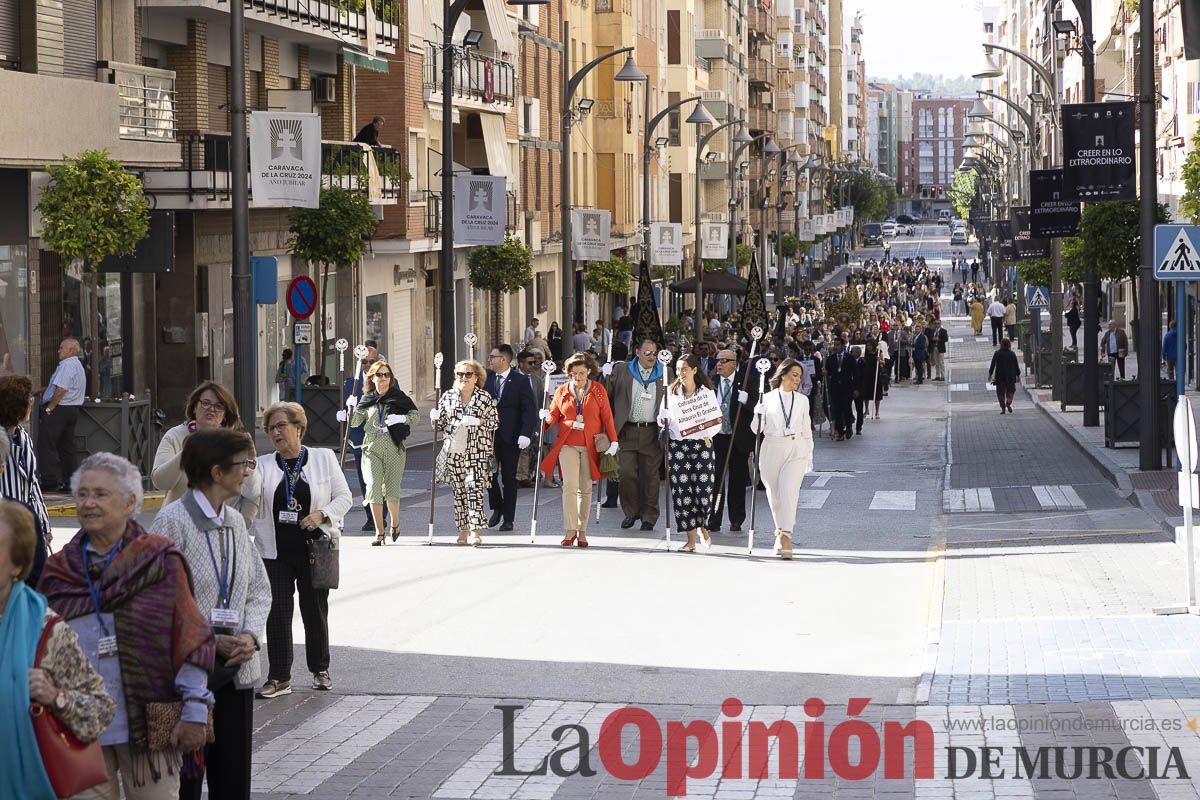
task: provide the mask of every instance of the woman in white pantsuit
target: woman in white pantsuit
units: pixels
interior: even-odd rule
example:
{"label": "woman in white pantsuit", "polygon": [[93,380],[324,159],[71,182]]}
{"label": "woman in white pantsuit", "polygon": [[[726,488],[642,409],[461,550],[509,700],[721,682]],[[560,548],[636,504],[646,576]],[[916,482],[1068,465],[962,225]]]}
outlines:
{"label": "woman in white pantsuit", "polygon": [[776,531],[774,553],[785,559],[792,559],[792,536],[803,476],[812,469],[813,443],[808,398],[799,391],[803,377],[803,367],[795,359],[784,359],[769,382],[773,390],[762,396],[755,409],[753,430],[764,435],[759,461],[761,479],[765,486],[768,501],[774,518]]}

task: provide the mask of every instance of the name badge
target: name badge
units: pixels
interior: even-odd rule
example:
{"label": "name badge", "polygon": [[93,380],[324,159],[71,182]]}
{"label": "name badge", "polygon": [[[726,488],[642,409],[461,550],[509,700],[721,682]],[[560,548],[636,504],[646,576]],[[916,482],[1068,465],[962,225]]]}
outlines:
{"label": "name badge", "polygon": [[228,628],[236,628],[240,623],[240,613],[235,609],[217,608],[213,608],[210,613],[210,619],[213,627]]}
{"label": "name badge", "polygon": [[117,643],[115,634],[108,636],[100,636],[98,643],[98,649],[100,657],[112,657],[117,655]]}
{"label": "name badge", "polygon": [[647,401],[653,401],[653,394],[648,391],[643,391],[641,394],[641,399]]}
{"label": "name badge", "polygon": [[572,422],[572,429],[577,430],[583,430],[585,426],[584,420],[577,419]]}
{"label": "name badge", "polygon": [[278,519],[279,523],[286,524],[298,524],[299,518],[298,512],[294,511],[283,510],[279,512]]}

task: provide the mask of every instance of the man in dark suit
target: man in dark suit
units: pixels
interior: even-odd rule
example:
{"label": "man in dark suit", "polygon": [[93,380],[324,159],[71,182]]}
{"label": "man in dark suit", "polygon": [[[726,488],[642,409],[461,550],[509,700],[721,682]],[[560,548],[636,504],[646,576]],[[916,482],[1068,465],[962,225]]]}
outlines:
{"label": "man in dark suit", "polygon": [[840,339],[834,339],[832,353],[824,364],[834,438],[838,441],[851,438],[854,432],[854,418],[852,406],[854,388],[856,381],[855,359],[845,351],[845,343]]}
{"label": "man in dark suit", "polygon": [[930,357],[929,362],[930,366],[928,371],[934,372],[933,381],[945,381],[945,358],[949,338],[948,332],[940,323],[940,319],[935,317],[927,333],[929,344]]}
{"label": "man in dark suit", "polygon": [[626,362],[604,364],[603,372],[619,444],[619,499],[625,515],[620,527],[630,529],[640,518],[642,530],[652,530],[659,516],[660,469],[663,455],[656,418],[662,398],[662,366],[658,361],[658,347],[655,341],[648,338],[636,343],[634,358]]}
{"label": "man in dark suit", "polygon": [[494,438],[499,474],[493,481],[489,491],[489,504],[492,511],[488,526],[493,527],[502,522],[499,531],[513,531],[518,487],[516,473],[521,451],[530,446],[537,422],[538,407],[529,377],[521,371],[513,368],[514,352],[509,344],[501,344],[493,348],[489,357],[490,368],[487,373],[484,389],[498,402],[499,425]]}
{"label": "man in dark suit", "polygon": [[731,531],[740,531],[746,516],[745,494],[750,478],[750,457],[754,449],[755,438],[751,429],[753,410],[758,398],[757,373],[752,373],[753,365],[747,362],[739,368],[737,355],[731,350],[720,350],[716,357],[716,367],[712,377],[723,416],[722,431],[713,437],[718,478],[728,459],[727,479],[724,491],[718,486],[718,497],[711,498],[716,504],[710,511],[708,526],[710,532],[721,531],[721,522],[727,505]]}

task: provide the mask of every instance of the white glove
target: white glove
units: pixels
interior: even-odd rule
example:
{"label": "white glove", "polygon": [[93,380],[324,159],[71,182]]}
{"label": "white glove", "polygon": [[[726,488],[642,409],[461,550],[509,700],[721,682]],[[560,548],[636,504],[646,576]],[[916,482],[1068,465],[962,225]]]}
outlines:
{"label": "white glove", "polygon": [[754,415],[761,415],[765,414],[765,408],[764,403],[761,401],[757,403],[754,409]]}
{"label": "white glove", "polygon": [[351,411],[355,408],[359,401],[358,397],[352,394],[347,398],[345,402],[345,406],[347,410]]}
{"label": "white glove", "polygon": [[345,423],[348,418],[348,414],[346,410],[339,410],[336,414],[336,418],[339,423]]}
{"label": "white glove", "polygon": [[477,417],[469,416],[464,416],[461,421],[461,425],[468,427],[476,427],[481,423]]}
{"label": "white glove", "polygon": [[541,409],[539,412],[539,418],[544,422],[549,422],[551,418],[551,411],[548,409]]}
{"label": "white glove", "polygon": [[739,390],[738,395],[738,402],[741,404],[746,404],[748,401],[748,393],[743,390]]}
{"label": "white glove", "polygon": [[603,376],[607,377],[611,376],[613,366],[612,362],[607,362],[601,367],[601,372]]}
{"label": "white glove", "polygon": [[404,423],[407,421],[406,415],[398,414],[390,414],[385,417],[385,424],[388,426]]}
{"label": "white glove", "polygon": [[435,407],[431,409],[429,413],[429,417],[431,422],[436,422],[440,419],[441,415],[440,409]]}
{"label": "white glove", "polygon": [[671,419],[669,415],[665,414],[660,414],[657,419],[657,421],[660,427],[667,427],[670,423]]}
{"label": "white glove", "polygon": [[609,448],[605,451],[605,455],[616,455],[618,451],[619,447],[618,442],[613,441]]}
{"label": "white glove", "polygon": [[529,447],[531,443],[531,439],[528,437],[523,435],[518,437],[518,449],[523,450]]}

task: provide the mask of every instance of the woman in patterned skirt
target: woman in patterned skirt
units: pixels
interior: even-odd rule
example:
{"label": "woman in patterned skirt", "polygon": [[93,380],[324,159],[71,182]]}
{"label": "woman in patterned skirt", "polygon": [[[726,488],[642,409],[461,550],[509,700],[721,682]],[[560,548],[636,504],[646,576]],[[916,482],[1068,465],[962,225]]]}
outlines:
{"label": "woman in patterned skirt", "polygon": [[[687,542],[679,552],[696,552],[698,532],[703,552],[711,550],[711,539],[705,527],[709,505],[716,487],[715,460],[711,437],[721,429],[721,418],[715,392],[710,379],[701,369],[697,355],[689,354],[679,358],[676,364],[676,379],[671,385],[658,418],[660,426],[669,427],[670,437],[668,447],[671,498],[678,530],[687,531]],[[681,426],[681,400],[694,398],[698,393],[709,395],[713,409],[717,409],[715,424],[694,429],[704,423],[688,421],[686,429]]]}
{"label": "woman in patterned skirt", "polygon": [[486,526],[483,503],[485,491],[491,484],[494,467],[494,434],[500,423],[495,399],[482,388],[486,375],[482,365],[473,360],[463,360],[454,365],[455,384],[439,398],[438,406],[430,411],[431,423],[447,437],[435,464],[435,480],[453,487],[455,518],[459,533],[457,544],[482,545],[479,531]]}

